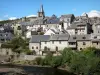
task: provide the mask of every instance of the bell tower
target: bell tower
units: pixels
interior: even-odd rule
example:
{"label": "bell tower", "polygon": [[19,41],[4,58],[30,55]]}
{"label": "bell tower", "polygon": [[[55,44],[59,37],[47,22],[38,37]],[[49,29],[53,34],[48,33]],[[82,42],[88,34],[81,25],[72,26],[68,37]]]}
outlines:
{"label": "bell tower", "polygon": [[43,5],[41,5],[40,10],[38,12],[38,17],[40,17],[44,18],[45,17],[44,8],[43,10]]}

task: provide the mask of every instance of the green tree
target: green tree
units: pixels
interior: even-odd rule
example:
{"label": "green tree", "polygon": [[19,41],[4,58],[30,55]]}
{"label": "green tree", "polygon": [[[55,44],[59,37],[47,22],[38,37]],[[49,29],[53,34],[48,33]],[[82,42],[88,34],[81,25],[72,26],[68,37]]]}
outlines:
{"label": "green tree", "polygon": [[37,65],[41,65],[42,61],[42,58],[41,57],[37,57],[36,59],[35,57],[35,61]]}
{"label": "green tree", "polygon": [[44,65],[50,65],[51,63],[52,58],[53,56],[51,52],[48,52],[44,59]]}
{"label": "green tree", "polygon": [[61,52],[62,56],[62,63],[63,65],[67,63],[68,65],[70,62],[72,54],[73,56],[73,51],[69,48],[63,48],[65,49]]}
{"label": "green tree", "polygon": [[86,52],[86,50],[79,52],[74,53],[71,57],[70,65],[69,66],[71,71],[76,74],[79,75],[99,75],[100,73],[100,67],[99,62],[100,64],[100,58],[96,56],[94,52],[96,49],[92,48],[93,49],[89,48],[86,48],[88,49]]}
{"label": "green tree", "polygon": [[1,45],[3,46],[0,47],[5,48],[11,48],[13,52],[19,53],[19,55],[22,51],[23,52],[28,49],[28,45],[26,40],[20,37],[16,37],[14,38],[9,42],[7,42]]}
{"label": "green tree", "polygon": [[52,57],[51,66],[55,68],[56,68],[62,65],[62,56],[54,56]]}

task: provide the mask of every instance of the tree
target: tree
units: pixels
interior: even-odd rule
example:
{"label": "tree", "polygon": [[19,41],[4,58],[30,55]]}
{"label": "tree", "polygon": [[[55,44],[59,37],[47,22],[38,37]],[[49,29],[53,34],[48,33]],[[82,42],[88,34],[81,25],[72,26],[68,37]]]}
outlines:
{"label": "tree", "polygon": [[51,52],[48,52],[44,59],[44,65],[50,65],[51,63],[52,58],[53,56]]}
{"label": "tree", "polygon": [[73,54],[72,50],[69,48],[64,48],[63,52],[61,52],[62,56],[62,62],[63,66],[65,63],[69,64],[71,59],[71,57]]}
{"label": "tree", "polygon": [[56,68],[62,65],[62,56],[54,56],[52,57],[51,66],[55,68]]}
{"label": "tree", "polygon": [[100,67],[99,62],[100,64],[100,58],[96,56],[94,52],[94,48],[87,48],[88,50],[87,51],[83,51],[74,53],[71,57],[70,64],[69,66],[71,71],[76,74],[79,75],[99,75],[100,73]]}
{"label": "tree", "polygon": [[28,49],[27,45],[28,47],[27,41],[20,37],[16,37],[14,38],[9,42],[5,42],[7,43],[2,44],[2,48],[11,48],[13,52],[19,53],[20,55],[20,53],[26,51],[24,50]]}
{"label": "tree", "polygon": [[42,61],[42,58],[41,57],[37,57],[36,59],[35,57],[35,61],[37,65],[40,65]]}

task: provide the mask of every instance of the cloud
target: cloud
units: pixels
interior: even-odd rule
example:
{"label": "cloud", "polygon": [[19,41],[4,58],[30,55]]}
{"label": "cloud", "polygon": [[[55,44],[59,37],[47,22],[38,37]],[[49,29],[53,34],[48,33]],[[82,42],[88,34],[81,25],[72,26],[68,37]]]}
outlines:
{"label": "cloud", "polygon": [[87,13],[89,17],[100,17],[100,11],[94,10],[91,11]]}
{"label": "cloud", "polygon": [[14,20],[18,18],[15,17],[10,17],[9,20]]}
{"label": "cloud", "polygon": [[72,11],[76,11],[76,8],[75,8],[73,9],[72,10]]}
{"label": "cloud", "polygon": [[9,15],[4,15],[5,18],[9,17],[7,16]]}
{"label": "cloud", "polygon": [[37,17],[37,15],[27,15],[29,16],[25,16],[28,17]]}

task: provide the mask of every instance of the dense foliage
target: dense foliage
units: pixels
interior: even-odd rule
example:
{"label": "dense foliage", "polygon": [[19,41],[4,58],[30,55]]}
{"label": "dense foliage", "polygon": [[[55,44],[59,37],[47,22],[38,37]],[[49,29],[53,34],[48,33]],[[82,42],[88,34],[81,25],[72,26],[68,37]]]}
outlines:
{"label": "dense foliage", "polygon": [[55,56],[54,57],[51,53],[47,54],[47,55],[44,59],[40,58],[37,60],[35,61],[38,61],[38,65],[47,65],[55,68],[60,67],[62,67],[64,65],[66,66],[64,67],[67,71],[69,66],[69,71],[75,73],[77,75],[100,75],[100,56],[97,55],[99,54],[95,52],[99,50],[98,49],[89,47],[90,48],[87,48],[82,51],[74,51],[69,48],[65,48],[61,53],[61,55]]}
{"label": "dense foliage", "polygon": [[1,45],[1,48],[11,48],[13,52],[19,53],[19,54],[23,52],[26,52],[27,54],[31,54],[31,52],[28,48],[28,44],[27,40],[24,39],[20,37],[16,37],[12,39],[12,40]]}

